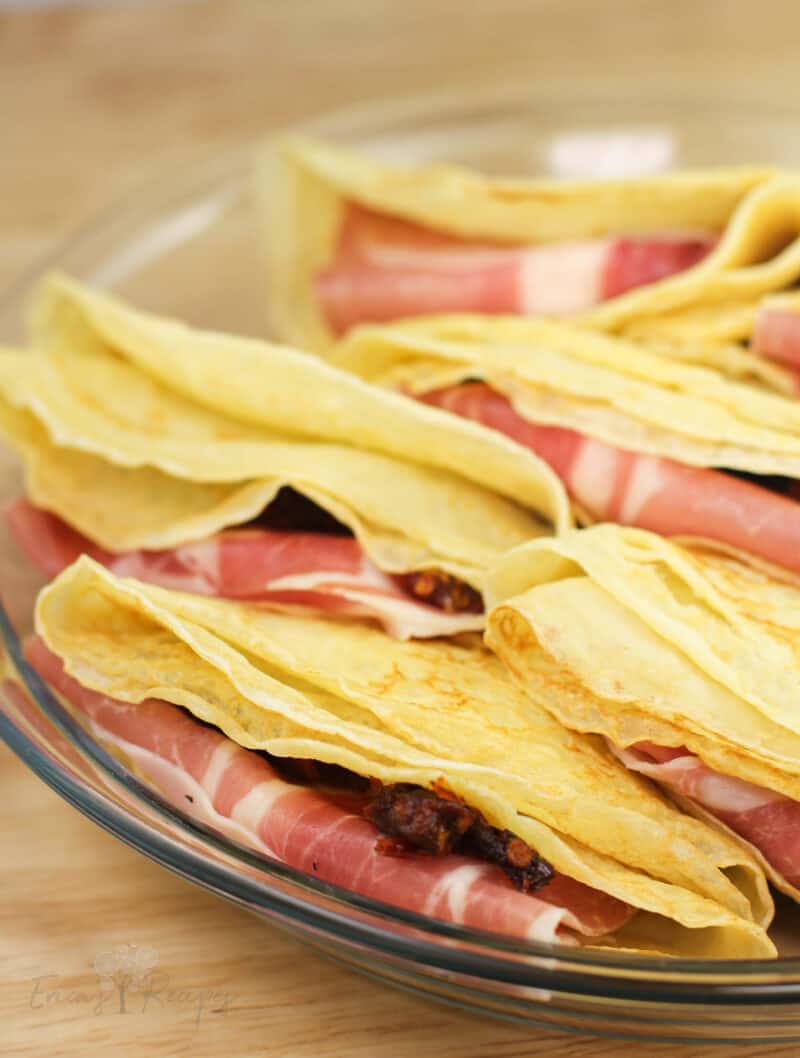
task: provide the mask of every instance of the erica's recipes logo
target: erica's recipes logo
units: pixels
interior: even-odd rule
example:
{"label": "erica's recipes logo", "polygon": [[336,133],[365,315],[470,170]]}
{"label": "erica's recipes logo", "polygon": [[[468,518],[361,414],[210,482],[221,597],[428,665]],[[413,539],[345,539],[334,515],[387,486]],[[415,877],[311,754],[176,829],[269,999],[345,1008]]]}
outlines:
{"label": "erica's recipes logo", "polygon": [[133,944],[124,944],[97,954],[93,962],[93,967],[100,980],[101,991],[116,993],[119,1003],[117,1012],[121,1014],[129,1013],[126,1003],[126,996],[132,993],[145,993],[151,985],[153,976],[151,972],[158,962],[158,953],[152,947],[139,947]]}
{"label": "erica's recipes logo", "polygon": [[220,1014],[226,1012],[232,1001],[232,994],[218,989],[182,988],[174,986],[168,973],[158,967],[159,955],[155,948],[127,943],[99,952],[91,963],[98,980],[85,987],[70,986],[67,980],[53,973],[32,978],[31,1007],[40,1010],[66,1006],[83,1007],[94,1015],[120,1015],[143,1014],[158,1008],[167,1008],[191,1013],[196,1028],[204,1014]]}

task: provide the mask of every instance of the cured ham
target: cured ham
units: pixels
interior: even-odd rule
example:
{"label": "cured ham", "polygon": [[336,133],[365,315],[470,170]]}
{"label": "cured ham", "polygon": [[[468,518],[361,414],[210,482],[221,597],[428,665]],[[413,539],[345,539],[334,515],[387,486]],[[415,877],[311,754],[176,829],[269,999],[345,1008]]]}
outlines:
{"label": "cured ham", "polygon": [[519,301],[517,288],[519,268],[515,262],[509,261],[475,268],[472,272],[455,271],[450,273],[427,268],[381,269],[359,264],[334,267],[319,274],[315,282],[316,295],[332,332],[338,337],[360,322],[388,322],[405,317],[449,311],[489,314],[516,313]]}
{"label": "cured ham", "polygon": [[459,311],[487,314],[568,315],[588,310],[600,302],[694,266],[710,252],[717,240],[711,235],[627,237],[565,242],[529,247],[474,242],[433,232],[405,220],[382,216],[354,204],[348,204],[334,262],[315,277],[316,294],[330,328],[339,336],[359,322],[383,322],[414,315]]}
{"label": "cured ham", "polygon": [[42,677],[88,721],[95,736],[118,750],[174,805],[234,840],[326,882],[350,889],[362,895],[450,922],[534,940],[571,942],[574,932],[596,937],[618,929],[634,911],[622,902],[560,875],[534,895],[516,891],[498,866],[467,856],[408,853],[399,858],[381,854],[376,847],[379,833],[374,824],[317,790],[284,780],[262,754],[243,749],[211,727],[198,723],[183,711],[163,701],[150,699],[134,706],[91,691],[66,674],[59,658],[36,636],[26,643],[26,658]]}
{"label": "cured ham", "polygon": [[535,452],[558,474],[573,499],[596,521],[612,521],[649,530],[665,536],[694,536],[713,540],[750,553],[790,570],[800,572],[800,501],[717,470],[693,467],[660,457],[637,454],[585,436],[568,428],[530,423],[517,413],[508,399],[482,383],[469,383],[423,394],[420,399],[500,431]]}
{"label": "cured ham", "polygon": [[757,848],[772,867],[793,886],[800,887],[800,803],[776,792],[715,771],[686,749],[659,746],[649,742],[639,742],[624,750],[613,748],[616,755],[630,769],[645,775],[704,808]]}
{"label": "cured ham", "polygon": [[709,235],[691,237],[669,236],[641,238],[620,238],[611,240],[604,267],[601,300],[607,300],[689,269],[702,261],[716,246],[717,239]]}
{"label": "cured ham", "polygon": [[[408,577],[390,577],[372,563],[354,538],[313,532],[251,528],[224,531],[209,538],[162,551],[134,551],[116,555],[97,546],[53,514],[39,509],[25,499],[19,499],[7,510],[7,519],[16,539],[38,569],[51,579],[84,552],[118,575],[137,579],[175,590],[235,599],[268,602],[273,606],[297,607],[344,616],[375,618],[396,638],[433,637],[480,629],[483,623],[479,596],[470,587],[436,572],[417,575],[420,591],[407,591]],[[420,600],[424,578],[434,583],[427,595],[444,604],[436,607]],[[443,595],[440,588],[453,580],[453,589]]]}
{"label": "cured ham", "polygon": [[800,311],[774,307],[766,305],[757,312],[751,345],[754,352],[767,358],[788,366],[798,372],[798,386],[800,390]]}

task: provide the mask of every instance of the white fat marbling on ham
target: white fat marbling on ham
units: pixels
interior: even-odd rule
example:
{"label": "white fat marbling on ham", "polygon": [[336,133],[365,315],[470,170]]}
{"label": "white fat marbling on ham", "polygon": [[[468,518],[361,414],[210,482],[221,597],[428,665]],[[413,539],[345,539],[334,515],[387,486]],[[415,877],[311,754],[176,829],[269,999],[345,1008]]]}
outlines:
{"label": "white fat marbling on ham", "polygon": [[342,602],[336,612],[346,616],[372,618],[378,620],[387,632],[396,639],[425,638],[454,635],[464,632],[481,630],[485,623],[484,615],[472,613],[448,613],[435,607],[421,604],[406,594],[386,575],[372,566],[374,572],[366,575],[363,579],[328,573],[324,571],[281,578],[270,586],[271,598],[275,607],[281,607],[281,600],[285,600],[287,609],[295,609],[305,600],[308,607],[313,608],[316,596],[327,598],[334,596]]}
{"label": "white fat marbling on ham", "polygon": [[229,740],[225,740],[218,745],[214,751],[202,777],[202,783],[212,800],[216,797],[221,782],[236,755],[237,745]]}
{"label": "white fat marbling on ham", "polygon": [[85,552],[116,574],[190,593],[268,603],[277,608],[377,620],[391,636],[402,639],[446,636],[483,628],[483,614],[447,612],[418,600],[372,562],[355,539],[316,533],[254,529],[227,530],[207,539],[162,551],[134,551],[117,555],[100,548],[52,514],[20,498],[7,510],[7,520],[17,540],[38,568],[51,578]]}
{"label": "white fat marbling on ham", "polygon": [[[183,768],[153,752],[117,736],[95,723],[91,723],[91,731],[98,740],[120,752],[133,766],[137,774],[146,778],[168,802],[179,808],[193,819],[209,826],[234,842],[254,849],[270,857],[275,854],[258,837],[247,818],[228,818],[216,811],[213,804],[213,794],[207,790]],[[262,793],[259,799],[262,815],[264,798]]]}
{"label": "white fat marbling on ham", "polygon": [[581,504],[590,512],[611,510],[616,490],[617,475],[620,458],[620,453],[609,446],[586,438],[579,448],[569,470],[568,482],[571,493],[576,497],[580,497]]}
{"label": "white fat marbling on ham", "polygon": [[350,573],[333,570],[316,570],[300,573],[292,573],[269,580],[269,589],[276,592],[289,591],[313,591],[325,586],[328,582],[334,582],[338,585],[358,588],[364,591],[387,592],[396,591],[395,583],[390,577],[365,558],[357,572]]}
{"label": "white fat marbling on ham", "polygon": [[628,525],[637,525],[642,514],[647,508],[648,504],[659,496],[668,485],[665,473],[665,460],[655,457],[641,455],[635,458],[626,486],[617,517],[618,522]]}
{"label": "white fat marbling on ham", "polygon": [[719,819],[760,851],[770,865],[792,885],[800,886],[800,803],[772,790],[714,770],[685,748],[664,747],[648,742],[640,742],[624,749],[609,744],[616,756],[629,768],[654,780],[673,792],[691,800]]}
{"label": "white fat marbling on ham", "polygon": [[165,588],[195,594],[214,595],[214,585],[221,583],[221,553],[217,541],[212,538],[186,544],[170,552],[144,552],[138,551],[117,555],[104,563],[118,576],[154,582]]}
{"label": "white fat marbling on ham", "polygon": [[435,914],[441,901],[445,901],[450,914],[455,920],[463,919],[465,913],[470,892],[477,881],[486,875],[489,868],[484,864],[467,864],[456,869],[434,886],[427,898],[424,910],[426,914]]}
{"label": "white fat marbling on ham", "polygon": [[732,777],[714,773],[703,775],[696,797],[712,813],[746,813],[782,799],[772,791]]}
{"label": "white fat marbling on ham", "polygon": [[537,424],[524,418],[504,395],[477,381],[419,395],[419,399],[498,430],[543,458],[560,478],[573,499],[596,521],[614,521],[670,536],[687,536],[709,539],[756,555],[787,569],[800,572],[800,502],[724,472],[681,464],[674,460],[627,451],[564,427]]}
{"label": "white fat marbling on ham", "polygon": [[351,889],[367,897],[463,925],[536,940],[570,942],[562,921],[591,936],[607,934],[627,922],[633,909],[606,895],[559,875],[536,896],[516,891],[499,867],[461,855],[388,857],[376,851],[377,830],[370,821],[340,806],[313,788],[293,784],[281,778],[263,755],[239,747],[215,729],[199,723],[174,705],[151,699],[134,706],[87,689],[66,674],[58,657],[50,652],[42,640],[34,637],[26,645],[27,660],[53,688],[89,721],[96,736],[122,750],[143,778],[154,783],[167,801],[225,835],[263,854],[268,853],[320,880]]}
{"label": "white fat marbling on ham", "polygon": [[395,217],[384,216],[349,202],[346,207],[334,260],[313,278],[315,294],[331,330],[339,335],[360,322],[385,322],[409,316],[456,311],[490,314],[569,315],[585,311],[602,301],[692,267],[710,252],[717,239],[708,233],[670,233],[621,238],[604,238],[520,246],[457,238]]}
{"label": "white fat marbling on ham", "polygon": [[519,291],[517,313],[521,315],[572,315],[589,309],[602,300],[603,275],[610,252],[610,243],[607,239],[582,242],[571,242],[549,245],[523,251],[520,256]]}
{"label": "white fat marbling on ham", "polygon": [[[532,940],[537,939],[537,932],[551,933],[554,937],[558,936],[560,928],[565,925],[575,928],[575,918],[564,909],[553,906],[543,911],[536,923],[531,925],[526,938]],[[572,943],[572,938],[567,934],[561,934],[561,943]]]}
{"label": "white fat marbling on ham", "polygon": [[285,791],[282,782],[276,779],[268,779],[256,785],[238,801],[234,805],[231,812],[232,819],[243,827],[246,832],[257,833],[259,822]]}
{"label": "white fat marbling on ham", "polygon": [[657,747],[650,743],[643,742],[624,749],[611,745],[612,750],[621,762],[632,770],[658,780],[700,803],[711,812],[745,812],[782,799],[782,795],[731,776],[723,775],[706,766],[699,758],[683,748]]}

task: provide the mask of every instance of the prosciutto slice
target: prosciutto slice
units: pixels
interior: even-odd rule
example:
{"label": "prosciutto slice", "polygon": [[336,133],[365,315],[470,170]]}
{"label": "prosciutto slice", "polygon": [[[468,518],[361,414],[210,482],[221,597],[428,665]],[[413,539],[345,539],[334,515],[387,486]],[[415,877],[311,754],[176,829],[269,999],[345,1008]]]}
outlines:
{"label": "prosciutto slice", "polygon": [[354,204],[347,205],[335,261],[315,278],[316,294],[330,328],[338,336],[359,322],[386,322],[403,317],[451,311],[477,312],[482,314],[567,315],[584,311],[605,300],[692,267],[707,255],[717,242],[713,235],[663,235],[634,238],[609,238],[524,247],[469,241],[431,231],[401,219],[382,216]]}
{"label": "prosciutto slice", "polygon": [[572,497],[594,519],[634,526],[668,536],[693,536],[714,540],[761,557],[787,569],[800,572],[800,502],[720,471],[688,466],[669,459],[629,452],[563,427],[532,424],[517,413],[508,399],[483,383],[470,383],[426,393],[419,399],[496,429],[539,454],[559,476]]}
{"label": "prosciutto slice", "polygon": [[800,803],[781,794],[711,769],[684,747],[676,748],[659,746],[648,742],[640,742],[624,750],[612,747],[619,758],[630,769],[645,775],[701,806],[758,849],[770,865],[793,886],[800,887]]}
{"label": "prosciutto slice", "polygon": [[85,552],[119,576],[131,577],[175,590],[234,599],[269,602],[271,606],[297,607],[344,616],[374,618],[393,636],[400,638],[444,636],[483,627],[482,613],[451,613],[419,601],[369,560],[355,538],[318,533],[263,529],[228,530],[206,539],[163,551],[133,551],[116,555],[97,546],[53,514],[40,509],[22,497],[5,512],[13,534],[34,564],[51,579]]}
{"label": "prosciutto slice", "polygon": [[766,306],[757,311],[751,347],[754,352],[767,358],[778,362],[793,370],[796,374],[798,394],[800,391],[800,311],[793,311],[789,309]]}
{"label": "prosciutto slice", "polygon": [[315,789],[287,782],[261,754],[243,749],[211,727],[199,724],[183,711],[163,701],[151,699],[134,706],[91,691],[66,674],[59,658],[36,636],[26,643],[26,657],[42,677],[88,720],[95,736],[116,748],[177,807],[234,840],[325,881],[378,900],[450,922],[534,940],[570,942],[572,930],[593,937],[613,931],[629,919],[633,909],[615,899],[567,878],[558,877],[534,896],[516,891],[498,866],[458,854],[436,857],[412,853],[396,859],[376,852],[377,828],[363,817],[339,805]]}

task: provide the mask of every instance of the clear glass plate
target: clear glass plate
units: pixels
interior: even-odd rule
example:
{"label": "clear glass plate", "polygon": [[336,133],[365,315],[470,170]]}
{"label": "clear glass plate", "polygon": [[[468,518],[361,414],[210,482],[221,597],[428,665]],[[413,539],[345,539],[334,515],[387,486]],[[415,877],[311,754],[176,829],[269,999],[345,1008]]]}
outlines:
{"label": "clear glass plate", "polygon": [[[258,857],[184,817],[141,784],[76,726],[20,657],[18,637],[30,628],[33,597],[40,583],[0,527],[0,587],[10,619],[0,621],[0,638],[25,690],[7,679],[0,687],[0,736],[40,777],[87,816],[157,862],[291,932],[331,956],[393,984],[477,1011],[576,1031],[679,1040],[800,1039],[800,962],[792,907],[782,901],[779,913],[783,957],[777,962],[682,961],[584,951],[523,942],[451,926],[364,899]],[[797,110],[753,110],[737,103],[667,98],[541,98],[528,86],[468,98],[443,96],[355,110],[305,127],[309,130],[395,160],[452,159],[498,173],[561,176],[633,175],[675,167],[757,163],[800,164]],[[88,225],[36,271],[57,266],[86,281],[112,289],[143,307],[181,317],[194,324],[250,334],[265,334],[264,290],[250,188],[253,149],[171,173]],[[22,341],[24,309],[33,274],[0,300],[0,343]],[[0,501],[5,502],[20,491],[20,475],[12,453],[0,449]]]}

